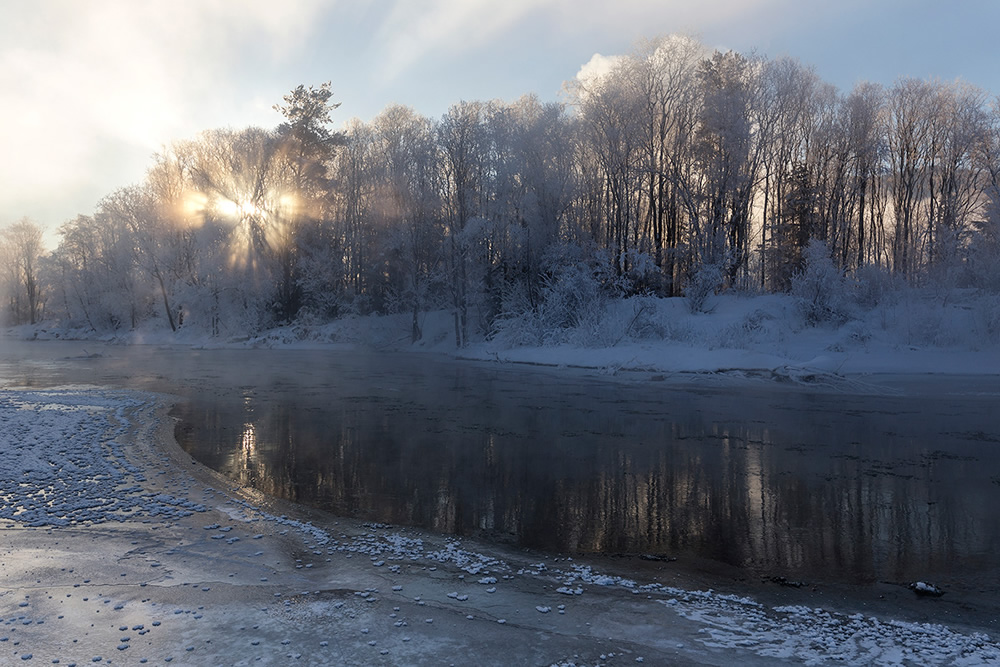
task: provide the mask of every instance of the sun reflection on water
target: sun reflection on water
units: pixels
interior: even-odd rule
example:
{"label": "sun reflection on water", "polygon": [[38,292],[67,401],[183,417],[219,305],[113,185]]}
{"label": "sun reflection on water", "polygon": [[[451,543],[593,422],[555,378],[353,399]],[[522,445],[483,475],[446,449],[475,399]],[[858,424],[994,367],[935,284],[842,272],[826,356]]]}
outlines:
{"label": "sun reflection on water", "polygon": [[254,424],[248,422],[244,424],[241,439],[241,450],[243,454],[244,461],[248,463],[256,451],[257,445],[256,432]]}

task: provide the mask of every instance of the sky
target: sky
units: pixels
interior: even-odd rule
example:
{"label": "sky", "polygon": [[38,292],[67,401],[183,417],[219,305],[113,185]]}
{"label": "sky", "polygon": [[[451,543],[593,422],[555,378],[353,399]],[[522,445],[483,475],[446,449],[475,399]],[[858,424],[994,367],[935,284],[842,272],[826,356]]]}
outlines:
{"label": "sky", "polygon": [[514,99],[531,92],[546,101],[560,101],[562,86],[596,55],[627,54],[640,39],[675,33],[692,34],[709,47],[796,58],[843,91],[864,80],[891,85],[899,76],[965,80],[1000,95],[1000,45],[993,32],[1000,23],[1000,3],[993,0],[902,0],[564,0],[51,0],[0,0],[0,227],[27,216],[49,230],[48,242],[54,244],[56,227],[80,213],[92,213],[102,196],[142,180],[154,154],[174,140],[193,138],[202,130],[224,127],[276,126],[282,119],[272,107],[297,86],[331,82],[335,101],[342,103],[333,116],[337,125],[355,117],[367,122],[390,104],[401,103],[435,119],[461,100]]}

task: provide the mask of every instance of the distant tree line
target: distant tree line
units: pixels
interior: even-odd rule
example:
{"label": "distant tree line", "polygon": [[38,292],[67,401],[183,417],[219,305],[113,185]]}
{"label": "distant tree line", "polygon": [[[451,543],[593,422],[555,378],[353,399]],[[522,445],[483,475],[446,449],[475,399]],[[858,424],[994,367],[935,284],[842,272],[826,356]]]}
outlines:
{"label": "distant tree line", "polygon": [[42,257],[39,228],[26,219],[2,229],[4,319],[13,324],[52,319],[97,332],[130,329],[154,319],[173,330],[193,326],[215,335],[249,335],[280,324],[322,322],[353,313],[411,313],[413,341],[421,338],[420,314],[432,308],[453,312],[455,343],[462,347],[475,332],[489,333],[496,319],[543,307],[547,287],[571,274],[618,294],[684,295],[689,289],[787,291],[811,241],[821,242],[841,274],[861,279],[877,270],[909,283],[1000,288],[1000,106],[983,91],[966,83],[901,79],[889,88],[866,82],[843,94],[797,61],[707,50],[691,37],[670,36],[644,42],[605,72],[568,83],[566,104],[544,103],[530,95],[513,102],[459,102],[437,121],[395,104],[367,123],[354,120],[333,132],[331,84],[295,88],[277,108],[286,120],[275,129],[212,130],[172,145],[156,156],[144,182],[111,192],[92,213],[64,223],[57,250]]}

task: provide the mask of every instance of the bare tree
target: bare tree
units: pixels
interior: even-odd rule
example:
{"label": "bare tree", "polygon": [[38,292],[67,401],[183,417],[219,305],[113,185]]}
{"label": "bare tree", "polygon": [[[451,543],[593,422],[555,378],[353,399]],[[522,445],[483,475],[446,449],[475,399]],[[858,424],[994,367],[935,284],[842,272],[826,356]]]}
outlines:
{"label": "bare tree", "polygon": [[968,84],[954,83],[937,86],[937,110],[928,179],[927,218],[927,261],[930,269],[936,273],[956,270],[961,261],[961,251],[967,244],[973,221],[983,208],[985,201],[984,177],[986,168],[979,158],[988,134],[988,119],[983,92]]}
{"label": "bare tree", "polygon": [[890,168],[889,179],[893,205],[894,227],[892,242],[893,271],[909,278],[915,278],[917,266],[921,221],[920,216],[921,202],[927,194],[927,175],[932,153],[931,137],[938,100],[930,83],[915,79],[901,79],[890,89],[887,100],[887,134]]}

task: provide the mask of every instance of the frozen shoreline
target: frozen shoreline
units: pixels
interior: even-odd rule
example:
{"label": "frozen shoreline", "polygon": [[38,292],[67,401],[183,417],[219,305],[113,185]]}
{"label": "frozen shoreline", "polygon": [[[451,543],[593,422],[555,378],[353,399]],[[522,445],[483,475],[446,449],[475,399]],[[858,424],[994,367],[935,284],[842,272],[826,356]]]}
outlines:
{"label": "frozen shoreline", "polygon": [[490,340],[478,338],[459,350],[455,346],[452,312],[442,310],[422,313],[419,319],[422,338],[410,343],[411,315],[345,317],[325,324],[281,326],[252,336],[212,337],[196,330],[152,328],[102,336],[45,325],[9,329],[5,335],[12,340],[93,340],[101,343],[175,346],[202,349],[243,349],[348,350],[360,347],[399,353],[434,354],[453,359],[591,369],[607,375],[633,371],[653,373],[680,379],[747,376],[756,379],[810,383],[806,376],[859,379],[871,376],[1000,376],[1000,301],[974,292],[957,290],[941,295],[905,290],[841,323],[805,324],[796,301],[788,295],[723,295],[712,297],[706,312],[691,313],[683,298],[659,299],[644,297],[612,301],[602,308],[600,319],[569,329],[541,332],[531,329],[512,339],[512,323]]}
{"label": "frozen shoreline", "polygon": [[[0,391],[1,448],[22,481],[3,489],[5,514],[0,522],[0,546],[7,554],[0,565],[0,653],[10,659],[85,664],[98,657],[107,664],[224,664],[365,664],[459,664],[473,658],[478,664],[633,664],[640,658],[648,664],[810,663],[893,664],[916,658],[923,664],[985,664],[1000,657],[1000,647],[973,618],[961,618],[954,629],[932,623],[936,600],[918,601],[906,589],[879,591],[889,597],[875,614],[856,612],[866,601],[839,598],[842,591],[748,586],[728,578],[683,571],[670,563],[645,563],[630,573],[613,563],[548,557],[410,530],[338,518],[267,498],[233,484],[191,460],[173,441],[163,400],[148,394],[94,389]],[[47,467],[60,472],[61,486],[38,474]],[[704,589],[717,583],[724,593]]]}

